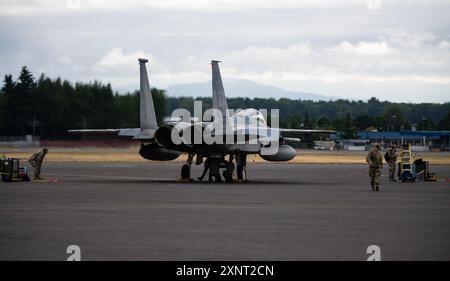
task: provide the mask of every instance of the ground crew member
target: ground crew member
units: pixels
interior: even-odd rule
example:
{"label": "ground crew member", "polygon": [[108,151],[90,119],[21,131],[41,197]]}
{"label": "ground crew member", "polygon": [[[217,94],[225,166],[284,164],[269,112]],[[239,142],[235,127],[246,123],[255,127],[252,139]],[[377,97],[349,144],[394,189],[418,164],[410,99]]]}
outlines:
{"label": "ground crew member", "polygon": [[233,158],[235,158],[231,155],[230,154],[230,159],[229,161],[225,160],[223,164],[223,168],[224,168],[223,172],[223,176],[227,182],[233,182],[233,175],[234,169],[235,167],[233,163]]}
{"label": "ground crew member", "polygon": [[392,181],[396,181],[394,177],[395,173],[395,168],[397,159],[396,150],[396,145],[394,144],[392,144],[389,149],[386,153],[386,157],[389,164],[389,180]]}
{"label": "ground crew member", "polygon": [[209,168],[210,164],[208,163],[210,163],[210,159],[208,156],[204,163],[204,169],[202,175],[199,177],[197,178],[201,181],[202,181],[206,174],[209,170],[210,166]]}
{"label": "ground crew member", "polygon": [[44,179],[40,177],[41,167],[43,161],[49,149],[45,148],[43,150],[36,153],[31,156],[28,161],[33,168],[34,166],[34,180],[41,180]]}
{"label": "ground crew member", "polygon": [[372,192],[373,191],[379,191],[380,180],[382,165],[382,157],[380,151],[380,147],[379,143],[375,143],[374,147],[370,150],[366,157],[366,160],[369,165],[369,174],[371,181]]}
{"label": "ground crew member", "polygon": [[223,157],[220,158],[216,157],[212,157],[210,158],[209,169],[209,182],[213,182],[213,178],[215,182],[221,182],[220,167],[220,166],[223,161]]}

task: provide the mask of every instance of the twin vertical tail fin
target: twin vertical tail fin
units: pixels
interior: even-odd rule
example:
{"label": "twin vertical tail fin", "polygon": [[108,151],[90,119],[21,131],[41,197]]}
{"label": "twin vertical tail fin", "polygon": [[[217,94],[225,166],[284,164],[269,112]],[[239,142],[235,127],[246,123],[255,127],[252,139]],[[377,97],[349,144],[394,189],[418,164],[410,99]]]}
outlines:
{"label": "twin vertical tail fin", "polygon": [[151,93],[150,88],[146,66],[145,64],[149,61],[143,58],[138,59],[140,67],[140,130],[139,134],[134,137],[134,139],[145,140],[153,139],[155,130],[158,128],[156,117],[155,110]]}
{"label": "twin vertical tail fin", "polygon": [[[133,138],[140,140],[149,140],[154,138],[154,133],[158,127],[156,117],[155,110],[151,93],[150,88],[146,66],[148,60],[143,58],[139,58],[140,74],[140,132]],[[230,123],[230,117],[221,76],[219,66],[219,61],[214,60],[211,61],[212,69],[212,80],[213,102],[213,108],[218,110],[219,116],[215,116],[215,120],[219,117],[221,117],[225,129]]]}
{"label": "twin vertical tail fin", "polygon": [[219,61],[213,60],[211,61],[212,69],[212,81],[213,103],[213,109],[217,109],[220,112],[224,127],[225,129],[229,122],[230,116],[228,110],[227,102],[223,85],[220,71],[219,66]]}

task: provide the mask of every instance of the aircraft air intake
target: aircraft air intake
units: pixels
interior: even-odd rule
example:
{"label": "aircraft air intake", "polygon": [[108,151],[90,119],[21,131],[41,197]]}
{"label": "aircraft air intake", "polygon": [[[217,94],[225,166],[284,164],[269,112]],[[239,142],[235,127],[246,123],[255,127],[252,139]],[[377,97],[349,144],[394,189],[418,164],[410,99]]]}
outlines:
{"label": "aircraft air intake", "polygon": [[141,147],[139,151],[139,153],[143,158],[148,160],[163,161],[168,161],[173,160],[179,157],[181,153],[162,147],[157,146],[159,145],[154,144],[150,144],[146,145],[142,143],[141,142]]}
{"label": "aircraft air intake", "polygon": [[202,144],[202,134],[203,130],[202,126],[184,122],[180,122],[175,125],[171,124],[167,124],[157,129],[154,135],[154,138],[157,144],[161,146],[168,147],[174,147],[178,145],[195,144]]}
{"label": "aircraft air intake", "polygon": [[296,156],[296,152],[295,149],[288,145],[284,144],[279,146],[277,153],[276,153],[272,155],[266,155],[260,154],[260,155],[264,160],[269,161],[279,162],[280,161],[288,161],[292,159]]}

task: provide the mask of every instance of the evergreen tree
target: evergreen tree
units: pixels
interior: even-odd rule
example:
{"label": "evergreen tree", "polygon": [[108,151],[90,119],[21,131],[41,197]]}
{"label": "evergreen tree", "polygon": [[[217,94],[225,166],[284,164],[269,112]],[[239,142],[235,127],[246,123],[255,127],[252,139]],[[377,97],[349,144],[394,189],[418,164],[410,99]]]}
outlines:
{"label": "evergreen tree", "polygon": [[305,112],[303,124],[303,128],[305,129],[309,129],[313,128],[312,120],[310,118],[307,109]]}
{"label": "evergreen tree", "polygon": [[431,131],[436,129],[436,126],[433,121],[428,118],[424,117],[417,125],[417,129],[420,130]]}
{"label": "evergreen tree", "polygon": [[446,115],[441,119],[438,125],[438,129],[441,130],[450,130],[450,111],[448,111]]}
{"label": "evergreen tree", "polygon": [[297,129],[301,127],[302,125],[300,117],[296,114],[292,114],[289,119],[289,128]]}
{"label": "evergreen tree", "polygon": [[[122,94],[114,93],[111,86],[97,81],[86,83],[78,82],[74,84],[60,78],[53,79],[41,74],[36,81],[29,69],[23,66],[17,81],[10,75],[5,75],[0,92],[0,136],[21,136],[34,132],[42,138],[67,138],[67,129],[98,128],[139,128],[139,91]],[[432,130],[436,128],[450,130],[450,103],[436,104],[420,104],[383,102],[373,98],[366,102],[345,100],[329,101],[312,101],[286,98],[276,99],[238,97],[228,99],[228,105],[230,109],[248,108],[265,109],[279,109],[280,117],[280,127],[285,128],[304,128],[334,129],[343,132],[349,137],[354,136],[355,130],[376,129],[381,131],[390,130],[409,129],[409,123],[417,123],[420,129]],[[162,124],[164,118],[177,108],[185,108],[193,114],[194,100],[202,101],[204,111],[212,107],[212,97],[167,97],[164,91],[159,89],[151,89],[158,123]],[[357,116],[353,121],[351,116]]]}
{"label": "evergreen tree", "polygon": [[386,125],[386,130],[389,131],[398,131],[402,129],[407,129],[405,128],[409,127],[409,123],[405,120],[403,113],[403,112],[400,106],[396,104],[392,104],[384,110],[382,116]]}
{"label": "evergreen tree", "polygon": [[353,123],[357,130],[362,131],[363,131],[370,127],[375,127],[375,121],[374,119],[367,115],[360,115],[353,120]]}
{"label": "evergreen tree", "polygon": [[353,122],[349,111],[348,113],[347,111],[346,116],[343,121],[343,127],[344,127],[342,131],[344,132],[344,137],[348,139],[351,139],[356,138],[356,131],[353,125]]}

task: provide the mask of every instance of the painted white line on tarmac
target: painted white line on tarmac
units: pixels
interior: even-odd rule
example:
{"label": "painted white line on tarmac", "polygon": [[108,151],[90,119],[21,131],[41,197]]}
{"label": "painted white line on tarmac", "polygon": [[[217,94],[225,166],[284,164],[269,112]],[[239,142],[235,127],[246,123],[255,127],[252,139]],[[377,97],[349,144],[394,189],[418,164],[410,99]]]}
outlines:
{"label": "painted white line on tarmac", "polygon": [[124,176],[104,175],[99,175],[79,174],[74,174],[54,173],[46,173],[51,176],[73,177],[97,178],[108,179],[114,179],[135,180],[139,180],[168,181],[172,181],[177,179],[159,178],[153,178],[134,176]]}

